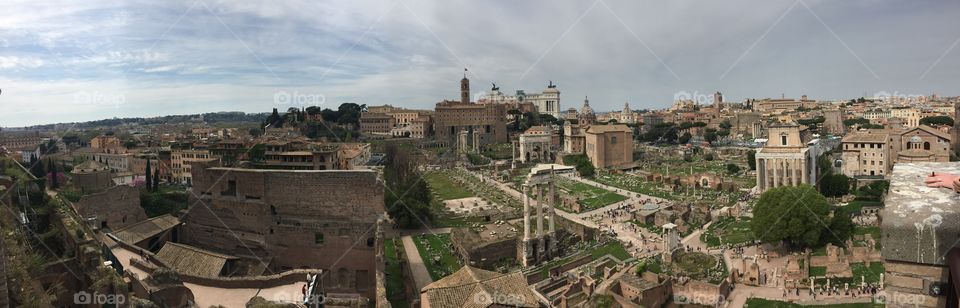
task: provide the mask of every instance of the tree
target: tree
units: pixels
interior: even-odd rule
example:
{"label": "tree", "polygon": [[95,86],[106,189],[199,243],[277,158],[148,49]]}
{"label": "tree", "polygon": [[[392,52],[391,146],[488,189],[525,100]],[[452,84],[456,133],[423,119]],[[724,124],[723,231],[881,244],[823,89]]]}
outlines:
{"label": "tree", "polygon": [[951,117],[947,116],[932,116],[928,117],[924,117],[918,122],[923,125],[944,125],[953,126],[954,121]]}
{"label": "tree", "polygon": [[730,163],[726,165],[726,169],[729,174],[735,174],[739,172],[740,172],[741,168],[737,165],[732,163]]}
{"label": "tree", "polygon": [[768,243],[783,241],[789,244],[799,247],[812,247],[820,243],[823,232],[829,232],[823,224],[827,220],[829,212],[829,205],[825,197],[820,194],[810,185],[803,185],[799,186],[784,186],[771,189],[762,194],[753,209],[754,217],[751,223],[751,228],[759,240]]}
{"label": "tree", "polygon": [[423,224],[430,222],[433,217],[428,203],[432,198],[425,181],[420,180],[421,176],[416,164],[408,150],[400,147],[396,143],[391,143],[386,146],[386,162],[384,170],[384,178],[386,187],[385,202],[388,214],[394,219],[398,227],[407,228],[429,227]]}
{"label": "tree", "polygon": [[704,160],[709,161],[713,161],[715,158],[713,153],[708,153],[704,155]]}
{"label": "tree", "polygon": [[682,136],[679,137],[678,142],[678,143],[682,144],[686,144],[687,143],[691,140],[692,136],[689,132],[685,132]]}
{"label": "tree", "polygon": [[60,187],[59,183],[58,174],[57,168],[53,160],[48,160],[48,169],[50,173],[51,188],[56,189]]}
{"label": "tree", "polygon": [[751,170],[756,170],[756,153],[754,150],[750,150],[747,154],[747,162],[750,169]]}
{"label": "tree", "polygon": [[154,170],[153,177],[153,185],[152,190],[155,192],[157,192],[159,188],[160,177],[159,175],[160,171],[158,167]]}
{"label": "tree", "polygon": [[823,195],[827,197],[840,197],[849,193],[850,183],[850,179],[846,175],[840,174],[825,174],[820,181],[820,190]]}
{"label": "tree", "polygon": [[151,169],[151,162],[149,158],[147,158],[145,170],[145,186],[147,190],[151,190],[153,186],[152,184]]}
{"label": "tree", "polygon": [[821,244],[832,243],[837,246],[841,246],[845,245],[845,241],[851,237],[854,231],[855,227],[852,220],[853,213],[850,213],[846,208],[839,208],[834,211],[834,214],[829,223],[829,228],[821,234]]}
{"label": "tree", "polygon": [[718,139],[718,136],[716,132],[714,131],[712,132],[708,131],[705,135],[704,133],[704,139],[708,142],[712,144],[714,142]]}
{"label": "tree", "polygon": [[732,128],[732,126],[729,120],[724,120],[720,123],[719,127],[724,130],[728,130]]}
{"label": "tree", "polygon": [[862,118],[848,119],[843,120],[843,124],[846,126],[850,126],[859,125],[869,124],[870,122],[869,120],[861,117]]}

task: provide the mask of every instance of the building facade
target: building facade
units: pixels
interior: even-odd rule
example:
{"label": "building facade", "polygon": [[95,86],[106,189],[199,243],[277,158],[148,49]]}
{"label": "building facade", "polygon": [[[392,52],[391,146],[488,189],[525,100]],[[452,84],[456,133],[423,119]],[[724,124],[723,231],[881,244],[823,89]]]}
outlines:
{"label": "building facade", "polygon": [[607,168],[615,166],[627,164],[633,162],[633,146],[632,131],[628,126],[621,124],[615,125],[592,125],[585,129],[585,152],[593,164],[597,168]]}
{"label": "building facade", "polygon": [[779,124],[770,126],[767,131],[768,141],[756,154],[757,178],[757,186],[760,192],[773,188],[783,186],[795,186],[803,184],[815,185],[816,175],[816,151],[811,151],[809,143],[812,139],[812,135],[806,127],[793,123]]}

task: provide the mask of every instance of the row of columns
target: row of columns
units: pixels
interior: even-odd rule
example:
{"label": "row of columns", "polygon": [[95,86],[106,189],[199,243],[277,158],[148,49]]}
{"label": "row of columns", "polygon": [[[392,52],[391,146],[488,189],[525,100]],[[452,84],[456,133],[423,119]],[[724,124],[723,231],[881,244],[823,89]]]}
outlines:
{"label": "row of columns", "polygon": [[[548,184],[528,185],[524,184],[522,189],[523,201],[524,233],[523,241],[527,241],[531,239],[530,232],[530,211],[531,201],[535,203],[537,213],[536,220],[536,233],[533,238],[541,238],[545,235],[543,231],[543,217],[544,195],[546,192],[549,219],[548,224],[548,234],[553,234],[555,230],[555,213],[554,209],[555,187],[552,182]],[[535,199],[531,200],[530,196],[531,190],[535,193]]]}
{"label": "row of columns", "polygon": [[801,184],[808,183],[808,172],[804,158],[757,158],[758,166],[758,184],[763,192],[771,188],[783,186],[796,186]]}

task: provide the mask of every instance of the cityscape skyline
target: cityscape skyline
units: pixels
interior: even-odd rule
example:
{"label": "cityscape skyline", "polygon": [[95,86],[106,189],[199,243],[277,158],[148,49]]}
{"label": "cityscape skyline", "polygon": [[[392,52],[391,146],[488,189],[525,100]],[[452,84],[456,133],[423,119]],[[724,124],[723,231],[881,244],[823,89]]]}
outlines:
{"label": "cityscape skyline", "polygon": [[[333,109],[342,102],[426,109],[443,100],[457,98],[456,84],[463,67],[467,67],[475,95],[496,83],[506,95],[518,90],[540,92],[551,79],[561,92],[560,108],[578,108],[586,95],[598,111],[621,109],[624,102],[636,109],[668,107],[678,93],[709,95],[720,90],[729,102],[747,98],[784,97],[837,100],[883,93],[908,96],[937,94],[951,95],[949,86],[960,81],[951,73],[960,63],[953,50],[960,34],[952,32],[950,13],[959,4],[931,2],[922,5],[910,3],[783,1],[749,4],[753,14],[737,14],[745,4],[635,3],[603,0],[549,7],[537,2],[523,3],[506,10],[499,6],[467,3],[393,2],[260,5],[216,2],[133,3],[35,4],[25,1],[4,2],[0,20],[0,69],[0,106],[9,112],[0,115],[0,126],[9,127],[121,117],[144,117],[224,111],[262,112],[292,106],[274,102],[277,95],[298,94]],[[532,15],[523,13],[535,10],[548,13]]]}

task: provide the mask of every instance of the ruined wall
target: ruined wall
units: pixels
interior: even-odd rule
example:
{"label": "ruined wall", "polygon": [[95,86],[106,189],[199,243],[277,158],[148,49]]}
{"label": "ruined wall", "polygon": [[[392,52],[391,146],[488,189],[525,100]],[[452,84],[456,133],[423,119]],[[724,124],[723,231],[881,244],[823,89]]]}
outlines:
{"label": "ruined wall", "polygon": [[84,196],[75,204],[77,211],[81,217],[87,218],[96,217],[96,225],[101,228],[106,227],[116,230],[124,227],[147,219],[147,216],[141,206],[138,188],[123,185],[121,186],[115,186],[102,192]]}
{"label": "ruined wall", "polygon": [[345,171],[335,170],[317,171],[267,170],[203,167],[203,163],[195,163],[193,169],[194,191],[189,204],[194,207],[185,218],[183,241],[188,244],[237,256],[252,256],[269,263],[269,273],[300,268],[317,268],[325,270],[324,285],[328,292],[361,293],[370,298],[375,297],[376,263],[376,223],[384,212],[383,187],[376,172],[368,170]]}

